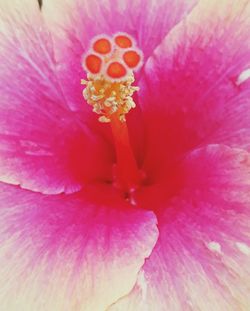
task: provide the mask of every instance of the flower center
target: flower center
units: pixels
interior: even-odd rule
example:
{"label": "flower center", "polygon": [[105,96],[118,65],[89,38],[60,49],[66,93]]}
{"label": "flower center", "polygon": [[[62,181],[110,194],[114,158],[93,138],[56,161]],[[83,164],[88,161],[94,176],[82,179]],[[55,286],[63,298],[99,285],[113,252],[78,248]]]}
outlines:
{"label": "flower center", "polygon": [[86,86],[83,92],[83,95],[88,104],[93,107],[93,111],[99,115],[98,121],[105,123],[110,123],[115,143],[117,161],[114,173],[115,184],[120,188],[127,191],[132,191],[141,183],[141,174],[139,170],[130,144],[126,120],[126,115],[130,110],[136,106],[132,97],[134,92],[140,89],[132,85],[135,80],[133,72],[139,68],[142,62],[142,53],[137,47],[134,39],[129,35],[125,33],[118,33],[111,37],[103,35],[95,37],[92,41],[90,48],[83,57],[83,66],[87,74],[87,80],[82,80],[82,84]]}
{"label": "flower center", "polygon": [[99,122],[111,122],[111,118],[117,117],[121,122],[125,122],[125,115],[129,112],[131,108],[135,108],[135,104],[132,98],[133,93],[139,89],[131,84],[135,81],[133,71],[138,69],[142,60],[142,53],[135,45],[134,40],[127,34],[118,33],[111,38],[104,36],[99,36],[93,39],[90,50],[83,56],[83,66],[87,73],[88,81],[82,80],[82,84],[87,85],[83,92],[84,97],[88,103],[93,107],[93,111],[99,115]]}

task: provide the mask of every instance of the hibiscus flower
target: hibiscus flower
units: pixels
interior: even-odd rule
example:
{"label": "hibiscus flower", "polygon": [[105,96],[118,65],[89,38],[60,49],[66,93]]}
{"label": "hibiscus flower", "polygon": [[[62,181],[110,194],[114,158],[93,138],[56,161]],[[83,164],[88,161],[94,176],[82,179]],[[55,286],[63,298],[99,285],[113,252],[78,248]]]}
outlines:
{"label": "hibiscus flower", "polygon": [[246,311],[250,309],[250,106],[249,70],[250,66],[250,0],[214,0],[146,0],[125,1],[111,0],[44,0],[41,12],[35,0],[0,0],[0,74],[1,78],[0,95],[0,264],[0,309],[4,311],[72,311],[192,311]]}

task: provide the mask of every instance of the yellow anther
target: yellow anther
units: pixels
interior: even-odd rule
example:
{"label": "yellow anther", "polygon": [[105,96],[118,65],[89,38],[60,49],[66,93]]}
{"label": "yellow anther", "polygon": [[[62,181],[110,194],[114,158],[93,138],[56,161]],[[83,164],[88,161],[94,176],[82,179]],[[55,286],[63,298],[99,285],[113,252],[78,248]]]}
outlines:
{"label": "yellow anther", "polygon": [[102,116],[98,118],[99,121],[103,123],[108,123],[111,121],[109,119],[104,116]]}
{"label": "yellow anther", "polygon": [[86,85],[83,95],[87,102],[89,104],[93,107],[93,111],[101,115],[98,120],[105,123],[110,122],[112,115],[116,115],[121,122],[125,122],[126,118],[125,116],[130,110],[136,106],[132,98],[133,93],[139,90],[139,88],[131,85],[134,81],[134,77],[132,73],[126,80],[119,81],[115,81],[109,80],[105,77],[101,75],[98,79],[88,75],[88,81],[82,80],[82,84]]}

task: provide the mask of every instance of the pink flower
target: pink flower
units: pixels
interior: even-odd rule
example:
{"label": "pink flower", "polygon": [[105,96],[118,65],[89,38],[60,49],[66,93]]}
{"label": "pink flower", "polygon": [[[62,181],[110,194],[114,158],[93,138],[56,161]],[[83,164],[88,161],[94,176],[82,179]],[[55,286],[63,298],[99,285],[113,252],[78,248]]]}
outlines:
{"label": "pink flower", "polygon": [[[0,72],[1,78],[0,95],[0,236],[1,240],[0,257],[0,309],[4,311],[69,311],[73,310],[96,311],[199,311],[247,311],[250,307],[249,289],[250,285],[250,92],[249,86],[250,50],[249,40],[250,26],[250,0],[190,0],[128,1],[104,0],[44,0],[42,14],[35,0],[1,0],[0,5]],[[132,151],[143,180],[137,178],[125,155],[115,176],[113,164],[119,161],[117,142],[119,135],[113,137],[109,124],[102,124],[83,98],[81,80],[86,78],[81,62],[95,36],[101,34],[111,36],[122,31],[133,37],[144,56],[143,66],[135,75],[135,85],[141,87],[134,97],[136,105],[126,116]],[[137,188],[132,192],[127,176],[137,180]],[[122,181],[119,189],[114,178]]]}

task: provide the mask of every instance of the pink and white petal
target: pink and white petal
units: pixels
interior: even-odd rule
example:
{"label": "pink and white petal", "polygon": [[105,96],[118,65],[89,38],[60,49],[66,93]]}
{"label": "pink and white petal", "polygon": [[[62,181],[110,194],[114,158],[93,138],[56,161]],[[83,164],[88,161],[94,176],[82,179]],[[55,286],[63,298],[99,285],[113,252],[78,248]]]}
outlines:
{"label": "pink and white petal", "polygon": [[180,155],[197,146],[206,143],[224,143],[231,146],[243,148],[250,150],[250,103],[249,99],[250,91],[250,80],[239,79],[242,72],[250,67],[250,47],[249,43],[250,21],[250,2],[246,0],[235,1],[231,0],[211,1],[204,0],[199,2],[187,18],[177,25],[156,50],[145,66],[145,74],[139,95],[148,138],[148,142],[146,166],[154,166],[153,173],[165,174],[161,164],[168,158],[168,166],[172,167],[172,161],[178,159]]}
{"label": "pink and white petal", "polygon": [[75,311],[101,311],[121,297],[129,293],[135,284],[138,272],[154,246],[158,235],[156,224],[156,218],[152,212],[133,209],[110,188],[95,187],[86,189],[80,194],[49,196],[24,190],[19,187],[0,183],[0,199],[1,203],[0,216],[0,272],[1,276],[0,283],[0,304],[2,310],[21,311],[42,311],[46,310]]}
{"label": "pink and white petal", "polygon": [[157,1],[153,0],[146,1],[140,0],[133,1],[133,0],[126,1],[108,0],[101,1],[95,0],[91,1],[85,0],[44,0],[42,10],[54,40],[57,60],[60,65],[58,68],[58,76],[63,86],[63,90],[65,95],[69,101],[73,110],[84,109],[80,103],[82,103],[80,79],[86,75],[83,72],[81,64],[82,56],[89,47],[91,39],[95,36],[101,34],[111,35],[121,31],[129,33],[137,40],[139,48],[142,50],[146,59],[165,36],[192,8],[196,4],[197,0],[161,0]]}
{"label": "pink and white petal", "polygon": [[109,166],[111,167],[111,157],[107,150],[106,143],[85,125],[81,113],[76,114],[69,110],[55,75],[56,64],[53,56],[52,43],[43,23],[36,1],[30,0],[24,2],[14,1],[8,2],[0,1],[0,54],[1,58],[0,69],[0,77],[1,81],[0,92],[1,103],[0,108],[0,180],[15,184],[19,184],[28,189],[47,193],[70,192],[80,188],[83,183],[87,180],[108,178]]}
{"label": "pink and white petal", "polygon": [[[216,145],[211,145],[194,151],[188,155],[182,164],[183,189],[178,195],[167,202],[158,202],[159,239],[150,257],[145,263],[139,275],[136,286],[131,293],[112,306],[109,310],[116,311],[156,311],[184,311],[219,311],[223,310],[232,311],[238,310],[243,311],[249,310],[250,306],[249,292],[250,288],[250,195],[250,154],[242,150]],[[152,206],[153,210],[157,206]]]}

